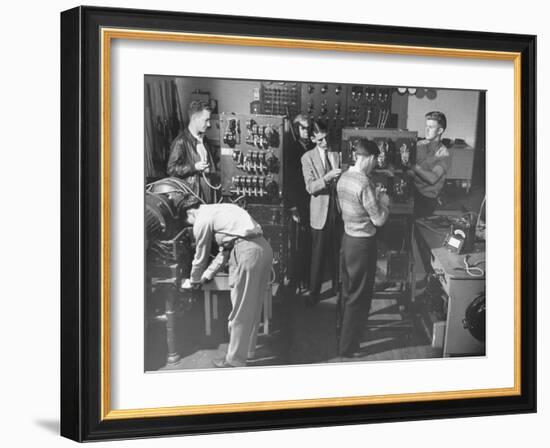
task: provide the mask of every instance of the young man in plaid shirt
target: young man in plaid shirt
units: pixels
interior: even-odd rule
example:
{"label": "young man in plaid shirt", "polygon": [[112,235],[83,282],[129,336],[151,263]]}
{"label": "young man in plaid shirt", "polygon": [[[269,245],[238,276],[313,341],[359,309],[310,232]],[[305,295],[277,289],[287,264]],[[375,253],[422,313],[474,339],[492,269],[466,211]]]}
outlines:
{"label": "young man in plaid shirt", "polygon": [[361,140],[356,144],[356,162],[350,169],[341,175],[337,185],[338,198],[344,224],[344,232],[341,248],[342,302],[343,310],[339,349],[340,356],[352,358],[362,356],[359,345],[362,326],[367,318],[371,304],[376,269],[377,251],[376,233],[378,227],[383,225],[388,217],[389,196],[381,189],[375,189],[369,176],[376,166],[379,149],[373,141]]}

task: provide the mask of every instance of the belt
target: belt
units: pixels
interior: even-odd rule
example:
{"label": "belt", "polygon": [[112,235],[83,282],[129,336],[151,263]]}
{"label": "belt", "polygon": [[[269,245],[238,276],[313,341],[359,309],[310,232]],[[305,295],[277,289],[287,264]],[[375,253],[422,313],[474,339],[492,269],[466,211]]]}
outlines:
{"label": "belt", "polygon": [[245,238],[246,237],[238,237],[233,240],[224,244],[225,249],[230,249],[235,246],[235,245],[245,241],[251,241],[264,236],[262,235],[264,234],[258,234],[256,235],[251,235]]}
{"label": "belt", "polygon": [[247,241],[251,241],[257,239],[264,236],[262,235],[264,234],[258,234],[256,235],[251,235],[245,238],[246,237],[239,237],[233,241],[233,245],[237,244],[241,242]]}

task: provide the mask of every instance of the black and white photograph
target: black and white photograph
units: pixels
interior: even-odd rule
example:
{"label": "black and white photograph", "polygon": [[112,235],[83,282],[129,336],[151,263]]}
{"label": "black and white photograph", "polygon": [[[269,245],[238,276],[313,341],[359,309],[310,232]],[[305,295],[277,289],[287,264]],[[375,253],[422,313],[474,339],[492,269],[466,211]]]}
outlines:
{"label": "black and white photograph", "polygon": [[486,277],[489,272],[485,255],[486,227],[485,206],[493,199],[486,196],[486,91],[421,86],[355,84],[282,80],[213,78],[148,74],[144,75],[144,147],[143,200],[145,271],[144,275],[144,372],[302,365],[306,364],[395,362],[426,359],[486,356]]}
{"label": "black and white photograph", "polygon": [[[304,436],[290,444],[368,440],[374,443],[438,440],[454,446],[469,440],[522,442],[522,431],[501,431],[504,415],[537,413],[541,346],[537,346],[539,258],[537,227],[542,216],[537,197],[545,161],[537,162],[537,37],[509,20],[500,26],[485,27],[489,10],[479,5],[483,21],[470,20],[460,9],[391,11],[384,16],[371,9],[312,8],[299,4],[239,9],[238,3],[224,4],[219,13],[78,6],[61,12],[60,64],[61,227],[60,324],[60,435],[79,442],[153,437],[208,434],[214,438],[228,433],[304,429]],[[459,417],[479,417],[461,437],[454,437]],[[539,416],[516,415],[513,421],[539,426]],[[362,423],[372,427],[366,439],[354,432]],[[20,109],[8,108],[22,119],[29,115],[24,100]],[[337,437],[324,437],[344,424]]]}

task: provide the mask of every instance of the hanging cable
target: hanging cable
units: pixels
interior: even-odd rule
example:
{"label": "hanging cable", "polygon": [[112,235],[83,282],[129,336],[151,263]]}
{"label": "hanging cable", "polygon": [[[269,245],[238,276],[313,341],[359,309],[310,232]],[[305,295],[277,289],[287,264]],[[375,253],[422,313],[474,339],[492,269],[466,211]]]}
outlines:
{"label": "hanging cable", "polygon": [[271,267],[271,271],[272,279],[269,281],[269,285],[271,285],[275,284],[276,280],[276,274],[273,264]]}
{"label": "hanging cable", "polygon": [[212,189],[215,190],[219,190],[222,188],[222,184],[221,183],[217,186],[213,186],[208,180],[204,171],[202,171],[202,175],[203,179],[208,186]]}
{"label": "hanging cable", "polygon": [[469,255],[465,255],[463,259],[463,262],[465,266],[465,270],[467,274],[473,277],[481,277],[485,275],[485,271],[481,268],[476,266],[479,264],[485,262],[483,261],[479,261],[478,263],[471,265],[468,263]]}
{"label": "hanging cable", "polygon": [[247,197],[245,196],[247,195],[242,195],[238,197],[234,200],[232,200],[232,204],[233,202],[234,204]]}
{"label": "hanging cable", "polygon": [[[482,202],[477,216],[476,227],[476,234],[478,233],[480,225],[480,222],[482,211],[486,201],[486,195],[485,195]],[[485,229],[485,226],[484,227]]]}

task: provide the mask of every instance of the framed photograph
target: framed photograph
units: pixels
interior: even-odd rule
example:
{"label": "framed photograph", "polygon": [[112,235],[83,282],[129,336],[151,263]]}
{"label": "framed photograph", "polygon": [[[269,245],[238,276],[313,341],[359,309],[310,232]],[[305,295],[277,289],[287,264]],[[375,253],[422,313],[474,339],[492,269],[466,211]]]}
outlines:
{"label": "framed photograph", "polygon": [[61,435],[81,441],[536,412],[536,119],[535,36],[88,7],[79,7],[61,13],[62,323]]}

